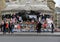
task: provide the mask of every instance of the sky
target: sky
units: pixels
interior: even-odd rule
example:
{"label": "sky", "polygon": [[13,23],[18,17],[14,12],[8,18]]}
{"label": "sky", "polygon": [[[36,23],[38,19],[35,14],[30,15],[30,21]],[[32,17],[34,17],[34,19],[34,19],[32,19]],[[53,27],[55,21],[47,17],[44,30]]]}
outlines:
{"label": "sky", "polygon": [[56,6],[60,7],[60,0],[53,0],[56,2]]}

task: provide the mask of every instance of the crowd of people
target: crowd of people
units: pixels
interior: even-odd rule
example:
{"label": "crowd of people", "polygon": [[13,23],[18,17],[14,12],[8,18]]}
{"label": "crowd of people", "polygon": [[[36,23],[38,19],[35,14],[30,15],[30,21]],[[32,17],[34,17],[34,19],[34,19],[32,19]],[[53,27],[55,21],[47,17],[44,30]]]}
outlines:
{"label": "crowd of people", "polygon": [[[1,25],[1,31],[4,33],[9,32],[7,33],[12,33],[16,30],[20,32],[20,31],[24,31],[25,30],[26,32],[26,28],[29,32],[30,27],[32,31],[33,26],[32,24],[34,24],[34,20],[33,19],[27,20],[25,19],[24,21],[21,16],[14,14],[9,18],[3,18],[3,19],[0,25]],[[32,26],[30,26],[31,24]],[[24,16],[24,18],[25,18],[25,17]]]}
{"label": "crowd of people", "polygon": [[44,15],[41,17],[39,17],[38,23],[36,27],[37,28],[37,32],[41,32],[41,30],[42,28],[45,32],[45,30],[49,31],[50,30],[53,34],[55,26],[54,25],[52,17],[45,17]]}
{"label": "crowd of people", "polygon": [[[54,30],[54,24],[52,18],[50,17],[47,18],[47,17],[46,17],[43,14],[42,17],[40,16],[36,22],[35,19],[31,19],[31,20],[25,20],[25,21],[23,21],[22,17],[18,15],[16,15],[14,14],[14,15],[12,15],[12,17],[10,19],[4,18],[4,20],[2,20],[2,22],[1,22],[1,30],[4,33],[8,32],[8,33],[13,33],[14,32],[14,29],[17,29],[18,31],[21,31],[21,28],[22,30],[27,29],[28,31],[30,31],[30,28],[32,30],[31,28],[33,28],[33,31],[37,30],[37,32],[41,32],[42,30],[45,31],[45,30],[50,31],[48,29],[50,29],[52,33],[53,33]],[[25,26],[23,27],[23,25],[20,24],[24,24],[24,22],[25,22]],[[29,26],[29,25],[31,25]],[[23,28],[23,29],[22,28]]]}
{"label": "crowd of people", "polygon": [[[9,34],[10,32],[13,33],[14,26],[15,27],[19,29],[21,28],[20,25],[21,22],[23,22],[21,17],[17,15],[16,17],[15,13],[13,16],[12,14],[12,17],[8,19],[9,18],[4,18],[1,23],[0,26],[1,24],[1,31],[4,33],[8,32]],[[16,25],[15,26],[15,24],[16,24]]]}

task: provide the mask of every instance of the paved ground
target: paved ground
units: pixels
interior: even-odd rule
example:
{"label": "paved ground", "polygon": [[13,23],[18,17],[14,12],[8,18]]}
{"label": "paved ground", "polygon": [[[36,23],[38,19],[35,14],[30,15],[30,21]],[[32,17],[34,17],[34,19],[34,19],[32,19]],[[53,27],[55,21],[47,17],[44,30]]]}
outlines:
{"label": "paved ground", "polygon": [[0,42],[60,42],[60,32],[51,33],[49,32],[44,32],[40,33],[32,32],[16,32],[12,34],[6,33],[4,36],[2,32],[0,32]]}
{"label": "paved ground", "polygon": [[7,33],[3,35],[2,31],[1,33],[0,31],[0,36],[60,36],[60,32],[53,32],[55,33],[47,32],[38,33],[34,32],[14,32],[13,34],[9,33],[11,34]]}
{"label": "paved ground", "polygon": [[0,36],[0,42],[60,42],[60,37],[56,37],[46,36]]}

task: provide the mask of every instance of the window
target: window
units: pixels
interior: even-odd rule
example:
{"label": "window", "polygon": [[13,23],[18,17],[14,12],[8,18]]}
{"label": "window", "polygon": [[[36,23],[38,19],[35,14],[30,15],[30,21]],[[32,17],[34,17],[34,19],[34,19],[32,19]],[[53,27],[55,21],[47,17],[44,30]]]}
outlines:
{"label": "window", "polygon": [[11,2],[9,0],[5,0],[7,2]]}
{"label": "window", "polygon": [[20,1],[17,0],[11,0],[12,3],[16,4]]}
{"label": "window", "polygon": [[10,0],[13,1],[18,1],[16,0]]}

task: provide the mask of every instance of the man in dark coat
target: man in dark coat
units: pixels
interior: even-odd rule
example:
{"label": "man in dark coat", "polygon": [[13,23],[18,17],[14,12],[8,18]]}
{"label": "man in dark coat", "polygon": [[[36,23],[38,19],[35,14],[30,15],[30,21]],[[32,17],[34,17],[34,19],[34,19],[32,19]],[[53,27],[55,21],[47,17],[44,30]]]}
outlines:
{"label": "man in dark coat", "polygon": [[52,29],[51,33],[54,33],[54,26],[52,22],[51,24]]}
{"label": "man in dark coat", "polygon": [[36,25],[37,31],[37,33],[40,33],[41,31],[42,26],[41,22],[38,22],[37,27]]}
{"label": "man in dark coat", "polygon": [[4,20],[3,29],[3,34],[7,33],[6,32],[6,24]]}

